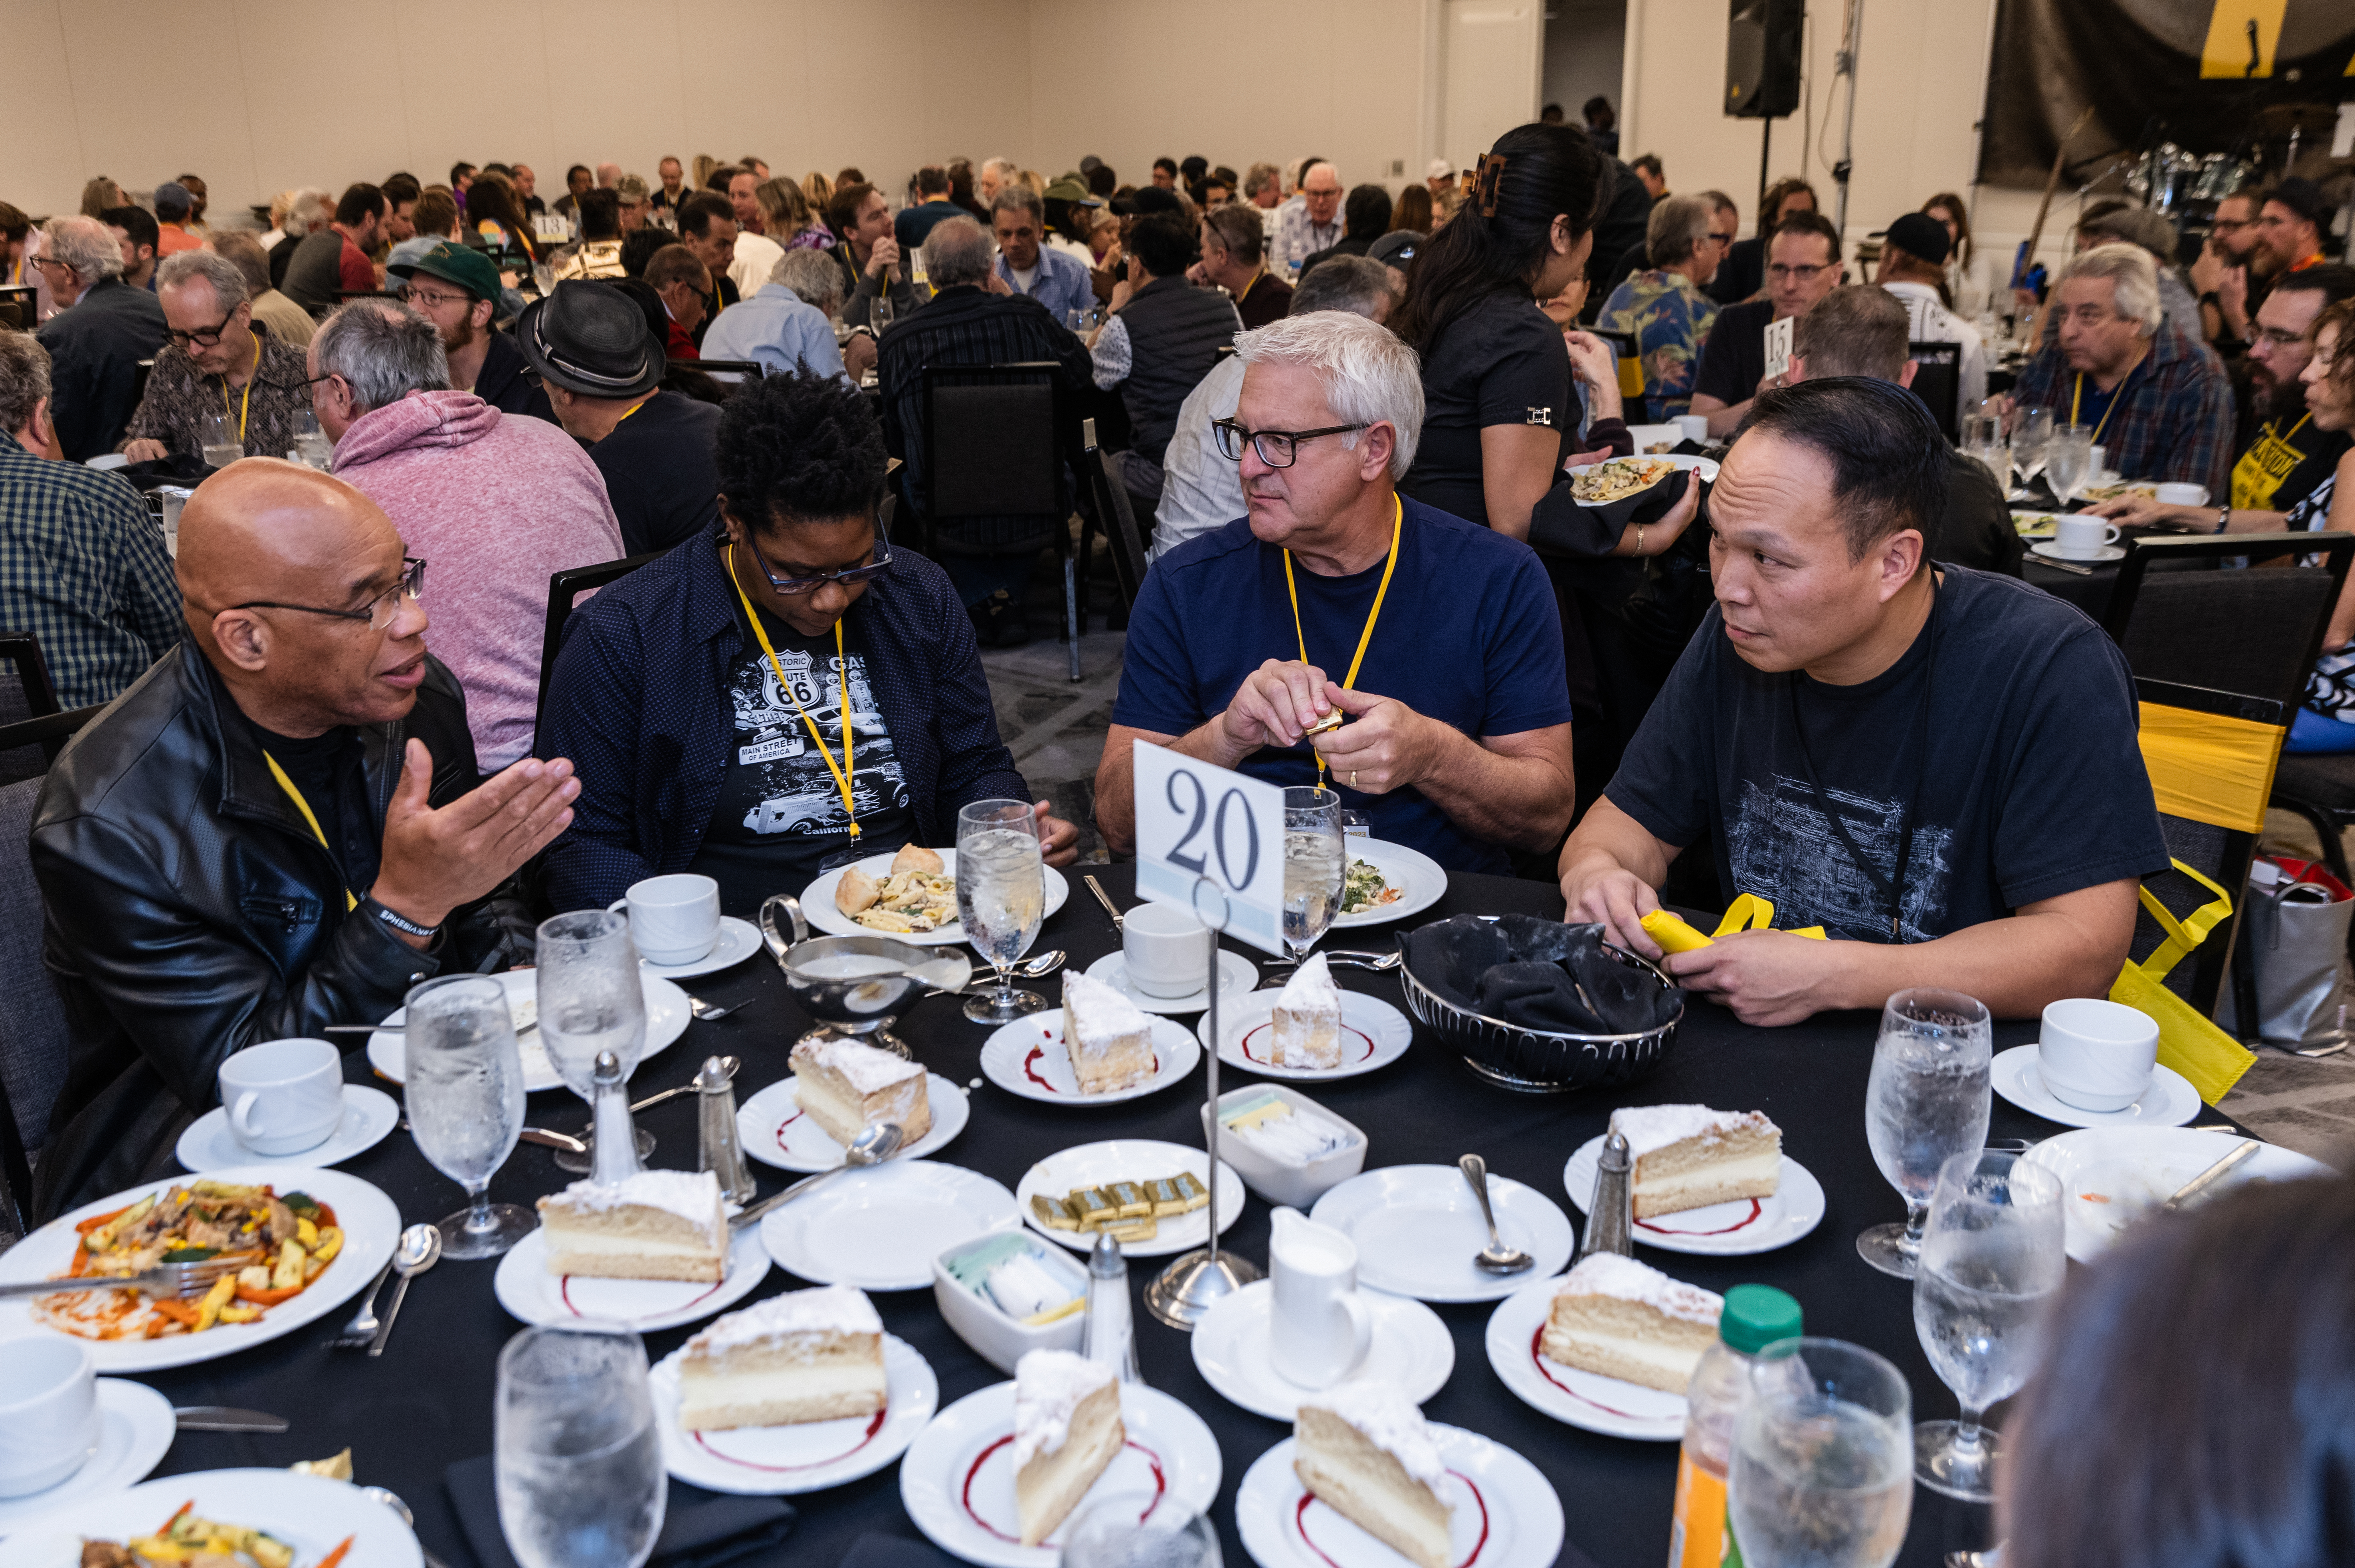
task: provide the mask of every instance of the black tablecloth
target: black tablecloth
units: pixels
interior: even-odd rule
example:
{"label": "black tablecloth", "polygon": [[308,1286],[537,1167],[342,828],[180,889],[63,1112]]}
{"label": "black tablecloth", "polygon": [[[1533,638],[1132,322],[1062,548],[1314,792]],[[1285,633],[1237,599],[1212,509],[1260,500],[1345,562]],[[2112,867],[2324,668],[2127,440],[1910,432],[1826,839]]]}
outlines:
{"label": "black tablecloth", "polygon": [[[1643,1248],[1644,1260],[1710,1290],[1756,1280],[1788,1289],[1805,1306],[1806,1331],[1860,1342],[1891,1358],[1912,1381],[1917,1420],[1953,1415],[1955,1402],[1929,1369],[1912,1327],[1910,1285],[1868,1268],[1851,1244],[1864,1226],[1902,1217],[1902,1203],[1874,1167],[1864,1136],[1864,1094],[1877,1018],[1855,1012],[1772,1031],[1742,1026],[1720,1008],[1694,1002],[1661,1071],[1633,1089],[1532,1097],[1489,1087],[1423,1034],[1398,1062],[1359,1078],[1313,1086],[1316,1098],[1370,1132],[1370,1166],[1453,1162],[1466,1151],[1562,1204],[1565,1160],[1621,1104],[1693,1101],[1768,1113],[1785,1130],[1785,1149],[1819,1178],[1829,1208],[1815,1233],[1782,1250],[1751,1258],[1701,1259]],[[383,1359],[323,1349],[326,1324],[221,1361],[143,1377],[177,1403],[247,1405],[292,1417],[292,1431],[277,1436],[181,1434],[157,1473],[293,1462],[350,1446],[358,1480],[392,1488],[412,1505],[423,1544],[455,1568],[477,1568],[442,1484],[446,1466],[490,1451],[496,1355],[518,1327],[495,1302],[492,1263],[443,1263],[416,1283]],[[1438,1306],[1456,1341],[1451,1381],[1423,1407],[1430,1418],[1485,1433],[1531,1459],[1557,1487],[1566,1517],[1565,1564],[1656,1564],[1666,1553],[1678,1448],[1595,1435],[1542,1416],[1504,1389],[1482,1349],[1489,1305]],[[976,1169],[1013,1188],[1031,1163],[1064,1147],[1117,1136],[1199,1143],[1200,1071],[1182,1086],[1118,1105],[1075,1111],[1018,1098],[986,1083],[973,1091],[971,1123],[934,1157]],[[692,1023],[681,1041],[637,1069],[637,1093],[687,1081],[707,1053],[741,1054],[740,1098],[783,1076],[789,1044],[808,1026],[764,955],[685,986],[708,1000],[751,1004],[724,1021]],[[1145,1380],[1199,1411],[1220,1441],[1225,1474],[1213,1511],[1230,1568],[1250,1563],[1233,1524],[1233,1495],[1247,1467],[1289,1429],[1229,1404],[1196,1373],[1186,1336],[1155,1323],[1137,1309]],[[801,1517],[785,1543],[747,1563],[836,1568],[864,1535],[922,1539],[900,1506],[896,1464],[864,1480],[794,1499]],[[888,1328],[923,1353],[938,1375],[942,1406],[1003,1379],[942,1321],[929,1289],[877,1296]],[[398,1132],[344,1168],[384,1189],[409,1221],[437,1220],[462,1206],[458,1188],[432,1170],[406,1134]],[[897,1026],[929,1067],[958,1083],[975,1083],[986,1028],[964,1021],[954,997],[922,1002]],[[1463,912],[1561,915],[1560,897],[1548,884],[1465,875],[1415,923]],[[1917,1489],[1904,1563],[1934,1566],[1946,1547],[1985,1545],[1986,1518]],[[1114,946],[1109,922],[1071,872],[1072,895],[1038,941],[1084,964]],[[525,1203],[568,1182],[544,1148],[525,1145],[493,1182],[494,1198]],[[687,1095],[647,1113],[642,1124],[660,1138],[655,1166],[694,1166],[695,1100]],[[1242,1254],[1265,1262],[1269,1208],[1254,1197],[1226,1240]],[[570,1129],[583,1119],[581,1101],[560,1090],[532,1096],[530,1121]],[[1997,1100],[1992,1136],[2047,1136],[2059,1129]],[[1341,968],[1341,984],[1400,1003],[1394,978]],[[1389,946],[1391,928],[1336,933],[1328,946]],[[1129,867],[1092,868],[1120,905],[1132,901]],[[654,1360],[683,1344],[691,1327],[647,1336]],[[2030,1024],[1998,1025],[1998,1049],[2031,1039]],[[757,1293],[762,1297],[804,1284],[774,1270]],[[1160,1262],[1133,1264],[1132,1285],[1140,1291]],[[756,1165],[764,1194],[791,1179]],[[366,1058],[353,1051],[350,1078],[368,1080]]]}
{"label": "black tablecloth", "polygon": [[2031,551],[2023,559],[2022,576],[2027,582],[2077,606],[2098,623],[2105,618],[2121,569],[2116,562],[2091,564],[2089,573],[2074,572],[2048,564]]}

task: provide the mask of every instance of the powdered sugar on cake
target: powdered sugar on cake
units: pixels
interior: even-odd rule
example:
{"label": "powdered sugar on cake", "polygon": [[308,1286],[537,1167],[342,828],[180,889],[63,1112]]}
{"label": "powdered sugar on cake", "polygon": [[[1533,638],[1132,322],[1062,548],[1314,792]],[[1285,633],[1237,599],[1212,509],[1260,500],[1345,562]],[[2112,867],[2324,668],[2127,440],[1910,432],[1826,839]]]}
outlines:
{"label": "powdered sugar on cake", "polygon": [[1304,1011],[1337,1011],[1340,1005],[1338,987],[1332,977],[1326,955],[1319,952],[1302,964],[1291,980],[1283,988],[1279,997],[1283,1006]]}
{"label": "powdered sugar on cake", "polygon": [[1364,1435],[1372,1444],[1395,1456],[1409,1476],[1438,1492],[1445,1477],[1445,1467],[1422,1413],[1397,1385],[1379,1379],[1348,1381],[1303,1401],[1302,1404],[1326,1409]]}
{"label": "powdered sugar on cake", "polygon": [[709,1171],[648,1170],[634,1176],[620,1183],[602,1185],[588,1179],[570,1184],[557,1199],[560,1203],[579,1211],[607,1211],[632,1205],[664,1210],[702,1228],[714,1239],[724,1227],[717,1177]]}
{"label": "powdered sugar on cake", "polygon": [[853,1287],[834,1285],[786,1293],[717,1319],[689,1342],[689,1353],[712,1354],[793,1336],[828,1333],[847,1335],[880,1333],[881,1319],[864,1293]]}
{"label": "powdered sugar on cake", "polygon": [[1639,1302],[1665,1315],[1696,1323],[1717,1324],[1722,1308],[1721,1296],[1679,1282],[1635,1260],[1610,1253],[1593,1253],[1580,1261],[1561,1280],[1554,1295],[1599,1295]]}
{"label": "powdered sugar on cake", "polygon": [[879,1049],[850,1040],[838,1040],[797,1047],[794,1054],[805,1056],[840,1074],[862,1096],[877,1093],[905,1081],[923,1078],[926,1070],[920,1064]]}
{"label": "powdered sugar on cake", "polygon": [[1715,1142],[1728,1133],[1743,1130],[1766,1131],[1774,1125],[1761,1112],[1721,1112],[1700,1104],[1666,1104],[1620,1109],[1612,1113],[1610,1130],[1623,1135],[1628,1142],[1631,1157],[1636,1158],[1689,1138]]}
{"label": "powdered sugar on cake", "polygon": [[1102,1035],[1119,1035],[1150,1029],[1146,1016],[1122,992],[1082,973],[1067,973],[1065,994],[1066,1004],[1084,1012],[1089,1031]]}
{"label": "powdered sugar on cake", "polygon": [[1026,1353],[1018,1363],[1016,1374],[1013,1463],[1018,1472],[1038,1455],[1057,1453],[1068,1439],[1071,1420],[1082,1400],[1114,1380],[1113,1368],[1068,1351],[1039,1349]]}

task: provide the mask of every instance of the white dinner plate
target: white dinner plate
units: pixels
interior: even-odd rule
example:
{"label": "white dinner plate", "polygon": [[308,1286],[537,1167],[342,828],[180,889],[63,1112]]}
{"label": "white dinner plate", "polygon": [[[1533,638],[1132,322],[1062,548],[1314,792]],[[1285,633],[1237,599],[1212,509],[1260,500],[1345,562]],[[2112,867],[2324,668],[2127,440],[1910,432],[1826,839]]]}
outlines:
{"label": "white dinner plate", "polygon": [[1001,1183],[962,1168],[931,1161],[895,1159],[882,1165],[846,1172],[819,1189],[773,1211],[759,1224],[763,1244],[779,1266],[801,1279],[818,1284],[842,1284],[873,1291],[927,1289],[932,1285],[932,1262],[939,1253],[967,1240],[1018,1225],[1015,1198]]}
{"label": "white dinner plate", "polygon": [[[1565,1518],[1557,1493],[1534,1465],[1509,1448],[1465,1429],[1433,1423],[1427,1427],[1448,1473],[1442,1500],[1450,1505],[1451,1560],[1455,1568],[1551,1568],[1561,1550]],[[1402,1568],[1408,1559],[1323,1502],[1310,1499],[1295,1469],[1295,1438],[1286,1437],[1254,1460],[1238,1488],[1235,1504],[1237,1529],[1250,1555],[1261,1568]]]}
{"label": "white dinner plate", "polygon": [[[2038,1143],[2024,1158],[2052,1172],[2062,1184],[2067,1255],[2079,1263],[2092,1263],[2131,1221],[2151,1211],[2181,1187],[2246,1140],[2238,1134],[2195,1132],[2183,1128],[2102,1127],[2073,1131]],[[2320,1161],[2267,1144],[2208,1189],[2208,1197],[2253,1181],[2280,1181],[2334,1176]]]}
{"label": "white dinner plate", "polygon": [[272,1157],[256,1154],[236,1140],[229,1127],[226,1108],[217,1107],[197,1120],[180,1136],[175,1156],[188,1172],[202,1174],[236,1167],[321,1168],[336,1165],[372,1147],[398,1125],[401,1111],[397,1100],[370,1086],[346,1084],[343,1093],[343,1116],[326,1142],[293,1155]]}
{"label": "white dinner plate", "polygon": [[203,1471],[161,1477],[129,1488],[93,1494],[42,1514],[0,1541],[0,1568],[79,1568],[84,1538],[119,1541],[156,1530],[186,1502],[200,1517],[253,1527],[291,1546],[296,1568],[312,1568],[349,1536],[353,1542],[341,1568],[421,1568],[422,1554],[410,1528],[385,1505],[369,1498],[350,1483],[270,1467]]}
{"label": "white dinner plate", "polygon": [[[965,941],[961,922],[954,920],[930,933],[890,933],[862,925],[836,907],[835,893],[845,867],[825,872],[812,881],[801,894],[799,902],[808,924],[820,931],[837,935],[881,936],[916,945],[945,945]],[[1068,899],[1069,884],[1059,870],[1051,867],[1042,867],[1046,900],[1042,919],[1051,918]],[[896,851],[874,855],[853,864],[879,881],[886,876]],[[945,875],[954,878],[957,851],[950,848],[938,849]]]}
{"label": "white dinner plate", "polygon": [[94,1383],[101,1423],[98,1445],[87,1462],[70,1476],[37,1493],[0,1500],[0,1537],[5,1537],[22,1524],[89,1497],[118,1491],[140,1481],[160,1462],[176,1436],[176,1420],[171,1400],[141,1383],[123,1379],[101,1378]]}
{"label": "white dinner plate", "polygon": [[2125,547],[2117,545],[2105,545],[2085,553],[2063,553],[2055,539],[2031,542],[2029,547],[2030,552],[2043,559],[2076,564],[2095,564],[2123,560],[2126,554]]}
{"label": "white dinner plate", "polygon": [[[1267,988],[1220,1006],[1220,1061],[1267,1077],[1301,1081],[1342,1079],[1371,1072],[1402,1057],[1412,1039],[1412,1023],[1396,1008],[1380,998],[1343,989],[1341,1031],[1342,1061],[1330,1069],[1282,1067],[1272,1062],[1273,1010],[1283,991]],[[1197,1035],[1208,1044],[1209,1021],[1207,1013],[1197,1025]]]}
{"label": "white dinner plate", "polygon": [[[1668,462],[1677,467],[1699,473],[1703,480],[1714,483],[1720,471],[1717,460],[1696,454],[1680,454],[1669,453],[1648,453],[1643,450],[1645,442],[1639,438],[1636,450],[1631,456]],[[1602,464],[1567,467],[1562,470],[1565,476],[1573,478],[1592,471]],[[1664,439],[1682,442],[1682,434],[1672,430]]]}
{"label": "white dinner plate", "polygon": [[[331,1209],[346,1238],[342,1251],[304,1293],[268,1309],[252,1323],[218,1325],[200,1334],[177,1334],[152,1339],[90,1341],[100,1373],[146,1372],[215,1360],[280,1338],[325,1317],[367,1286],[391,1256],[402,1224],[398,1207],[372,1184],[341,1171],[256,1165],[208,1172],[208,1179],[234,1184],[270,1185],[279,1195],[304,1191]],[[34,1281],[65,1275],[79,1243],[78,1221],[113,1213],[149,1194],[197,1179],[179,1177],[143,1184],[60,1215],[0,1255],[0,1282]],[[21,1332],[59,1332],[34,1318],[30,1297],[0,1301],[0,1337]]]}
{"label": "white dinner plate", "polygon": [[[749,1097],[738,1109],[739,1141],[747,1155],[774,1168],[811,1173],[833,1168],[845,1163],[845,1148],[798,1105],[798,1076],[790,1075]],[[901,1151],[899,1157],[922,1158],[948,1144],[964,1129],[971,1115],[966,1091],[936,1072],[927,1074],[926,1094],[932,1123],[925,1136]]]}
{"label": "white dinner plate", "polygon": [[2155,1064],[2151,1084],[2135,1103],[2114,1113],[2087,1111],[2063,1102],[2054,1095],[2040,1075],[2040,1047],[2033,1043],[1999,1051],[1992,1058],[1990,1079],[1994,1091],[2009,1102],[2041,1117],[2073,1127],[2173,1127],[2190,1123],[2203,1109],[2197,1090],[2182,1076],[2162,1064]]}
{"label": "white dinner plate", "polygon": [[1540,1340],[1560,1277],[1537,1280],[1522,1285],[1498,1304],[1486,1326],[1485,1347],[1491,1365],[1508,1389],[1533,1409],[1566,1424],[1607,1435],[1647,1441],[1680,1442],[1688,1414],[1687,1398],[1561,1364],[1540,1354]]}
{"label": "white dinner plate", "polygon": [[650,1383],[666,1468],[674,1477],[714,1490],[741,1494],[794,1495],[831,1488],[873,1474],[899,1457],[932,1418],[939,1400],[937,1377],[921,1354],[901,1339],[885,1333],[883,1346],[888,1387],[886,1409],[872,1415],[784,1425],[689,1433],[678,1428],[678,1379],[684,1346],[651,1369]]}
{"label": "white dinner plate", "polygon": [[[1008,1381],[981,1389],[943,1410],[913,1442],[900,1463],[900,1492],[907,1514],[934,1544],[955,1557],[990,1568],[1057,1568],[1068,1520],[1035,1549],[1020,1545],[1012,1464],[1014,1383]],[[1071,1512],[1075,1518],[1088,1509],[1090,1499],[1134,1494],[1159,1507],[1165,1499],[1207,1513],[1217,1495],[1223,1470],[1218,1442],[1199,1415],[1171,1397],[1139,1383],[1121,1386],[1121,1411],[1128,1442]]]}
{"label": "white dinner plate", "polygon": [[1391,903],[1358,912],[1337,915],[1332,925],[1337,929],[1388,924],[1422,912],[1444,896],[1449,882],[1444,869],[1425,854],[1407,847],[1374,838],[1351,837],[1346,841],[1346,857],[1348,861],[1362,859],[1375,866],[1390,885],[1401,889],[1401,896]]}
{"label": "white dinner plate", "polygon": [[[646,1034],[640,1062],[667,1049],[684,1034],[691,1015],[687,996],[676,984],[641,966],[646,1014]],[[518,1045],[528,1093],[564,1086],[547,1053],[538,1028],[519,1035]],[[367,1049],[371,1064],[379,1075],[398,1084],[406,1081],[403,1035],[381,1032],[369,1035]],[[537,971],[524,968],[494,976],[506,989],[511,1008],[525,1003],[537,1011]],[[402,1023],[406,1008],[398,1008],[379,1021],[387,1025]]]}
{"label": "white dinner plate", "polygon": [[[1060,1199],[1071,1190],[1122,1180],[1144,1181],[1171,1178],[1185,1170],[1208,1186],[1208,1156],[1204,1150],[1151,1139],[1113,1139],[1070,1147],[1034,1164],[1018,1181],[1015,1196],[1020,1219],[1040,1236],[1083,1253],[1094,1246],[1094,1233],[1051,1229],[1040,1222],[1029,1201],[1034,1193]],[[1123,1253],[1130,1259],[1172,1255],[1206,1245],[1209,1237],[1208,1203],[1185,1214],[1160,1219],[1153,1240],[1122,1243]],[[1240,1216],[1246,1193],[1239,1174],[1221,1158],[1217,1196],[1220,1234],[1225,1233]]]}
{"label": "white dinner plate", "polygon": [[713,947],[698,959],[674,965],[658,965],[641,957],[641,968],[645,974],[674,979],[692,977],[714,973],[729,968],[760,952],[762,944],[761,933],[752,923],[737,917],[722,915],[719,933]]}
{"label": "white dinner plate", "polygon": [[723,1279],[716,1284],[679,1281],[606,1278],[552,1275],[547,1268],[546,1230],[532,1231],[500,1259],[494,1278],[495,1293],[505,1310],[527,1324],[540,1325],[591,1318],[614,1322],[644,1333],[690,1324],[723,1311],[756,1288],[768,1272],[771,1261],[755,1227],[733,1232]]}
{"label": "white dinner plate", "polygon": [[1059,1006],[1000,1026],[984,1043],[979,1061],[983,1072],[1000,1087],[1023,1097],[1068,1107],[1084,1108],[1137,1099],[1184,1079],[1200,1060],[1200,1049],[1192,1031],[1165,1017],[1150,1016],[1150,1036],[1157,1070],[1149,1080],[1129,1088],[1092,1095],[1081,1093],[1062,1040],[1063,1011]]}
{"label": "white dinner plate", "polygon": [[[1809,1234],[1826,1216],[1826,1196],[1818,1181],[1805,1167],[1786,1154],[1782,1156],[1775,1194],[1762,1200],[1741,1200],[1632,1221],[1635,1241],[1668,1251],[1704,1255],[1741,1255],[1772,1251]],[[1604,1137],[1600,1136],[1581,1146],[1567,1161],[1563,1177],[1565,1192],[1582,1215],[1590,1211]]]}
{"label": "white dinner plate", "polygon": [[[1141,1009],[1150,1013],[1178,1015],[1201,1012],[1208,1007],[1207,988],[1199,985],[1189,993],[1171,997],[1158,997],[1133,987],[1126,973],[1124,954],[1116,949],[1089,965],[1085,975],[1114,988]],[[1257,983],[1258,972],[1251,961],[1241,955],[1222,948],[1219,954],[1222,1010],[1229,998],[1248,994]]]}
{"label": "white dinner plate", "polygon": [[[1436,1303],[1494,1300],[1511,1294],[1528,1275],[1488,1275],[1472,1262],[1488,1241],[1477,1201],[1462,1171],[1454,1166],[1405,1165],[1366,1172],[1329,1189],[1314,1206],[1310,1218],[1349,1234],[1359,1252],[1359,1285]],[[1570,1262],[1576,1240],[1572,1223],[1560,1207],[1531,1187],[1491,1173],[1487,1186],[1504,1244],[1530,1253],[1538,1277],[1559,1274]]]}
{"label": "white dinner plate", "polygon": [[[1275,1369],[1270,1352],[1273,1282],[1261,1279],[1219,1299],[1197,1325],[1190,1338],[1195,1364],[1213,1389],[1233,1403],[1272,1420],[1294,1421],[1300,1401],[1316,1392],[1295,1384]],[[1445,1322],[1427,1306],[1411,1298],[1368,1291],[1359,1293],[1369,1309],[1373,1329],[1367,1357],[1343,1382],[1382,1381],[1397,1385],[1418,1405],[1434,1396],[1446,1383],[1455,1365],[1454,1340]]]}

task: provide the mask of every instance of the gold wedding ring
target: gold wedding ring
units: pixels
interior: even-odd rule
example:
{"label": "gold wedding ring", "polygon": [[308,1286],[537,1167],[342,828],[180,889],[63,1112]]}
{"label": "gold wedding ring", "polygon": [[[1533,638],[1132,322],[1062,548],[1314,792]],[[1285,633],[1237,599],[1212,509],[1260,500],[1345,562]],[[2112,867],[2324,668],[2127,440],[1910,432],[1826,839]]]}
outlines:
{"label": "gold wedding ring", "polygon": [[1353,769],[1350,775],[1349,787],[1353,790],[1357,789],[1358,770]]}

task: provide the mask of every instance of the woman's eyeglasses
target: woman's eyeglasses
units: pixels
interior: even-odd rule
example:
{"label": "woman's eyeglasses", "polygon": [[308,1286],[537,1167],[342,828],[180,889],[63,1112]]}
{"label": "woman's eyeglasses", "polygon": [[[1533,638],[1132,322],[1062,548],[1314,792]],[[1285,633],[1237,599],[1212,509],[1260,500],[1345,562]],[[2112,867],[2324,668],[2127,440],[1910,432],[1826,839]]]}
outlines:
{"label": "woman's eyeglasses", "polygon": [[887,573],[891,561],[888,542],[878,530],[873,561],[833,572],[797,578],[781,578],[773,570],[748,531],[742,540],[773,590],[783,595],[806,595],[829,583],[848,587],[863,584]]}

